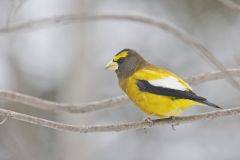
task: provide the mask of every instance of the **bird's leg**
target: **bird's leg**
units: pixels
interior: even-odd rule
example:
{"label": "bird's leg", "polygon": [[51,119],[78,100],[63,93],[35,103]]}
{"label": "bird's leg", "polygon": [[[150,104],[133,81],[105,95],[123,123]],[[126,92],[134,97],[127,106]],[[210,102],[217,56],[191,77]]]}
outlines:
{"label": "bird's leg", "polygon": [[171,123],[172,129],[173,130],[175,131],[176,130],[175,127],[176,126],[179,124],[175,122],[175,118],[177,117],[174,116],[169,117],[171,118],[171,121],[172,125]]}
{"label": "bird's leg", "polygon": [[149,127],[152,127],[153,126],[153,122],[151,118],[149,117],[145,118],[144,121],[148,123]]}

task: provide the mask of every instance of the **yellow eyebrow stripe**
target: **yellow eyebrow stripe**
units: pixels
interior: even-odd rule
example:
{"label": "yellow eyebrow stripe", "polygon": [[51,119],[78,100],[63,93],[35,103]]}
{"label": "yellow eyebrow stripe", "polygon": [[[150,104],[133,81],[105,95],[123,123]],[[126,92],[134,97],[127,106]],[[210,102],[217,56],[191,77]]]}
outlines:
{"label": "yellow eyebrow stripe", "polygon": [[120,53],[115,56],[114,55],[113,61],[117,61],[121,58],[123,58],[127,56],[128,55],[128,51],[124,51]]}

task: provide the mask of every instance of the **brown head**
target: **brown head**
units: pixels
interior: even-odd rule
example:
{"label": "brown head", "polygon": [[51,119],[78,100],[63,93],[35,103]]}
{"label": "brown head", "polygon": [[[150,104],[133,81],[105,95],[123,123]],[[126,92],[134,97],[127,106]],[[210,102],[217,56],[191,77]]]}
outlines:
{"label": "brown head", "polygon": [[116,54],[110,62],[106,65],[106,69],[115,71],[119,79],[124,79],[130,76],[136,71],[140,69],[147,64],[148,64],[137,52],[131,49],[123,49],[123,50]]}

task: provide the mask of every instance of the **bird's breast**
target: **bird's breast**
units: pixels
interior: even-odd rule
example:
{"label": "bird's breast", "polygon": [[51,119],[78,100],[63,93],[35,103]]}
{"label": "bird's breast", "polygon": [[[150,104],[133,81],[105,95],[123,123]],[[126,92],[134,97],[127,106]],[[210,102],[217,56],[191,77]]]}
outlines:
{"label": "bird's breast", "polygon": [[127,95],[131,101],[135,103],[142,111],[148,114],[159,116],[161,117],[166,116],[172,116],[177,115],[181,112],[175,104],[173,99],[171,97],[158,95],[142,91],[140,91],[137,85],[137,80],[131,77],[127,79],[123,81],[119,82],[119,84],[122,89]]}

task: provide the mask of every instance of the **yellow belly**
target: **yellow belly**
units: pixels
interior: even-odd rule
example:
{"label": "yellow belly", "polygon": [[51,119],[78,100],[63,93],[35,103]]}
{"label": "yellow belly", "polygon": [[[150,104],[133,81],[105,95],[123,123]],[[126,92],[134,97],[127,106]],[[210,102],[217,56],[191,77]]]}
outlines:
{"label": "yellow belly", "polygon": [[125,83],[124,87],[124,91],[133,102],[144,112],[148,114],[153,115],[160,117],[164,117],[177,116],[185,109],[193,105],[201,105],[197,102],[195,102],[191,100],[183,99],[174,99],[173,97],[163,96],[158,95],[146,92],[143,92],[139,90],[136,84],[136,80],[129,80]]}

